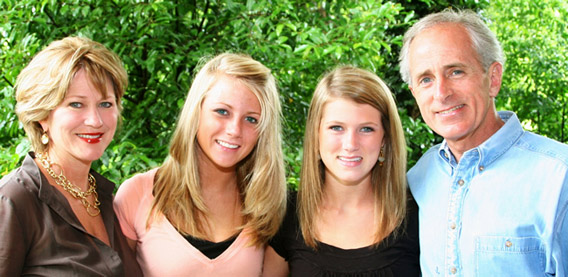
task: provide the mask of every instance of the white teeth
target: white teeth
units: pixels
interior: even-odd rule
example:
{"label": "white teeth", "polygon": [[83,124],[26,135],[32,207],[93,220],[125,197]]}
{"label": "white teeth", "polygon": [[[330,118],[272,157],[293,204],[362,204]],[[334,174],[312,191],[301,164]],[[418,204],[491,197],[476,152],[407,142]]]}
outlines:
{"label": "white teeth", "polygon": [[79,137],[89,139],[95,139],[101,137],[101,135],[90,135],[78,134]]}
{"label": "white teeth", "polygon": [[355,162],[360,161],[363,159],[360,157],[351,158],[339,157],[340,160],[348,162]]}
{"label": "white teeth", "polygon": [[238,148],[238,145],[234,145],[223,141],[217,140],[217,143],[224,147],[232,149],[234,149]]}
{"label": "white teeth", "polygon": [[456,110],[463,107],[465,105],[459,105],[457,106],[456,106],[448,110],[440,112],[442,114],[446,114]]}

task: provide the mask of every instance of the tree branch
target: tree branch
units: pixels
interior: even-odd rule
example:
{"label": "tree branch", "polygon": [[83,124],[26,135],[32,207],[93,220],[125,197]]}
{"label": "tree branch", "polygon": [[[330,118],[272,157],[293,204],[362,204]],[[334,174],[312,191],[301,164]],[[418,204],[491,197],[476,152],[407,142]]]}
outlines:
{"label": "tree branch", "polygon": [[48,17],[56,27],[60,27],[56,22],[54,18],[49,11],[48,7],[46,6],[44,10],[46,14]]}
{"label": "tree branch", "polygon": [[3,74],[2,77],[5,81],[6,82],[11,86],[9,87],[12,87],[13,89],[14,86]]}
{"label": "tree branch", "polygon": [[198,32],[200,33],[204,25],[204,20],[205,22],[207,12],[210,6],[210,1],[208,0],[206,3],[206,7],[205,5],[203,16],[199,26]]}

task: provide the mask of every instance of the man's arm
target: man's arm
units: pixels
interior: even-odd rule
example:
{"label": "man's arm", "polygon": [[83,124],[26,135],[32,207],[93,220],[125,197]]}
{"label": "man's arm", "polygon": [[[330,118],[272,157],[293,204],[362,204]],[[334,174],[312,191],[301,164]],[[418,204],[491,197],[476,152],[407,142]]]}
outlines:
{"label": "man's arm", "polygon": [[555,229],[553,233],[552,243],[551,258],[547,265],[547,274],[554,276],[568,276],[568,172],[565,176],[559,199],[557,215],[555,221]]}

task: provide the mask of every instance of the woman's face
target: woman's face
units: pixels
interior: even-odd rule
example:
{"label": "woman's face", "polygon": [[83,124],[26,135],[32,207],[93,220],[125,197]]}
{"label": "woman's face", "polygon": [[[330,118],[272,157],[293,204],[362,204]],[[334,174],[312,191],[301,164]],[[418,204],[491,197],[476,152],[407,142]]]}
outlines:
{"label": "woman's face", "polygon": [[234,170],[236,164],[250,154],[257,142],[259,133],[257,128],[261,114],[260,104],[256,96],[248,88],[233,77],[224,75],[217,80],[215,84],[207,94],[202,104],[197,135],[198,146],[198,156],[201,164],[209,164],[224,170]]}
{"label": "woman's face", "polygon": [[50,139],[48,149],[50,156],[57,162],[78,162],[89,164],[93,161],[99,159],[113,138],[116,129],[119,113],[116,102],[114,90],[110,81],[106,83],[107,95],[106,99],[95,88],[88,78],[84,70],[80,69],[75,75],[71,82],[66,95],[62,102],[51,112],[46,120],[40,121],[43,130],[47,131]]}
{"label": "woman's face", "polygon": [[381,115],[379,111],[370,105],[357,103],[349,99],[335,97],[328,100],[323,109],[319,132],[319,152],[325,167],[325,181],[339,183],[345,185],[356,185],[366,181],[370,181],[371,172],[378,160],[380,149],[383,143],[384,131],[381,121]]}

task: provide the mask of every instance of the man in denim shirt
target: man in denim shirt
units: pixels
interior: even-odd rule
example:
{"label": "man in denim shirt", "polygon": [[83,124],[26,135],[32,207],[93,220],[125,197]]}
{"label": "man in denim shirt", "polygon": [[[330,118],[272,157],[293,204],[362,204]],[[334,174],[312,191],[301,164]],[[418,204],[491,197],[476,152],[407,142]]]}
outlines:
{"label": "man in denim shirt", "polygon": [[425,121],[433,130],[445,139],[442,143],[431,148],[408,173],[409,186],[419,206],[421,261],[422,272],[426,276],[446,275],[469,276],[568,276],[568,146],[555,141],[523,130],[515,113],[507,111],[497,112],[494,101],[501,87],[504,59],[501,47],[495,36],[475,13],[468,11],[446,11],[424,17],[406,32],[400,60],[400,72],[415,98]]}

